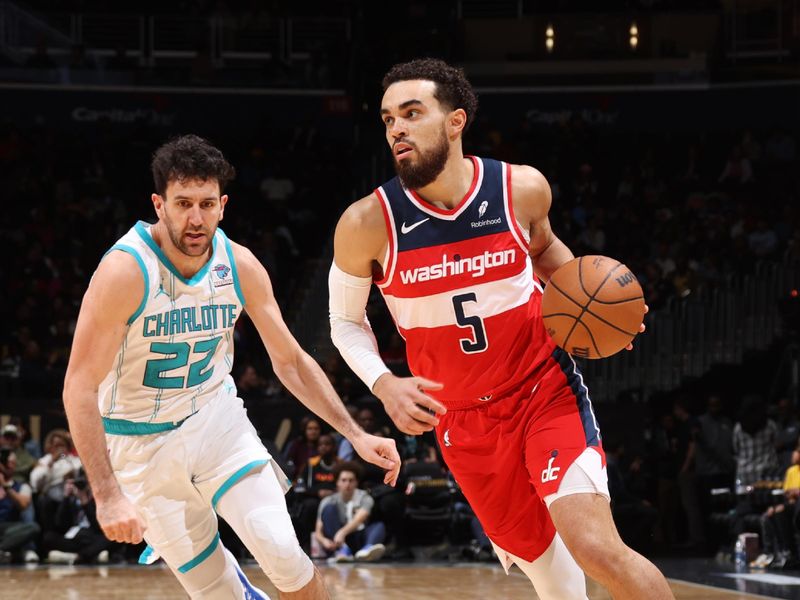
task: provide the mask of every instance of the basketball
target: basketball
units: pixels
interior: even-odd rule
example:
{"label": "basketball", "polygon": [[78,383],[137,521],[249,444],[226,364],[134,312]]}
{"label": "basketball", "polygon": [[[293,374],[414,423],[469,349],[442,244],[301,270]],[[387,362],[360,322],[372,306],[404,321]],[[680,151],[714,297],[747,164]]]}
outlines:
{"label": "basketball", "polygon": [[645,303],[642,288],[633,273],[621,262],[605,256],[590,255],[576,258],[562,265],[552,276],[545,288],[542,303],[543,320],[548,333],[559,346],[574,356],[593,359],[608,357],[625,348],[638,333],[645,314]]}

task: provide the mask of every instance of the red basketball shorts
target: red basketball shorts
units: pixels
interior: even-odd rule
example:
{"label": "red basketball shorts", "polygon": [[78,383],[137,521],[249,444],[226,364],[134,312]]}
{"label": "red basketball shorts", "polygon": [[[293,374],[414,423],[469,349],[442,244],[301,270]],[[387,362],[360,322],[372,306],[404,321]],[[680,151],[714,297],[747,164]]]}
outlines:
{"label": "red basketball shorts", "polygon": [[559,486],[569,467],[589,448],[596,450],[605,467],[605,458],[600,439],[600,433],[582,376],[570,355],[557,348],[542,369],[537,369],[536,376],[506,396],[467,409],[450,411],[441,418],[436,433],[445,460],[490,539],[504,550],[527,561],[533,561],[547,549],[553,540],[555,529],[543,499],[559,491]]}

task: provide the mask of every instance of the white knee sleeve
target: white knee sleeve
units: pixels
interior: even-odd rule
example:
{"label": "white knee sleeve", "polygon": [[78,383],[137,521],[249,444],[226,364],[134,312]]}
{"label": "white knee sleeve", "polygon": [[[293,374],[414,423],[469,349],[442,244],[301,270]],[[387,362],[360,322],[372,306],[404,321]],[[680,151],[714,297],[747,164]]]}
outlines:
{"label": "white knee sleeve", "polygon": [[259,473],[243,479],[236,484],[223,496],[218,505],[219,514],[229,523],[275,586],[283,592],[295,592],[306,586],[314,575],[313,563],[300,547],[278,482],[272,469],[264,469]]}
{"label": "white knee sleeve", "polygon": [[181,584],[187,592],[192,600],[270,600],[269,596],[264,592],[251,584],[240,570],[234,558],[220,543],[212,553],[203,561],[191,569],[183,573],[175,572]]}
{"label": "white knee sleeve", "polygon": [[510,565],[515,563],[532,582],[537,593],[541,600],[587,600],[585,575],[573,558],[557,533],[550,546],[542,555],[532,562],[526,561],[505,551],[493,544],[502,564],[507,571]]}

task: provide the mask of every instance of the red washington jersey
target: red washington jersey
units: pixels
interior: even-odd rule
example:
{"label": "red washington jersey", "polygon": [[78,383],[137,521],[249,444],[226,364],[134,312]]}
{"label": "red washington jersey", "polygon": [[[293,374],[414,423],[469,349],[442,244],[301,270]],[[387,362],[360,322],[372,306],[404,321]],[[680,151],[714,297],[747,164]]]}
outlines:
{"label": "red washington jersey", "polygon": [[514,217],[511,193],[511,169],[507,163],[470,156],[474,166],[474,177],[468,192],[452,210],[445,210],[425,202],[414,191],[404,188],[397,177],[377,189],[386,222],[389,243],[382,279],[376,280],[399,331],[406,342],[408,364],[412,373],[444,384],[443,390],[429,393],[452,410],[467,408],[502,396],[516,389],[543,367],[556,347],[546,332],[541,317],[541,286],[534,275],[525,234]]}

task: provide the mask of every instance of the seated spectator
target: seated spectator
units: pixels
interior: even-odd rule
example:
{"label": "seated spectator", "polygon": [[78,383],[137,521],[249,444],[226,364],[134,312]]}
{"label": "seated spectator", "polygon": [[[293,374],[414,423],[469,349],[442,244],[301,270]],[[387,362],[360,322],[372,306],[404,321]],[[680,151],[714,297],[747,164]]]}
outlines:
{"label": "seated spectator", "polygon": [[326,434],[320,436],[318,446],[320,454],[310,459],[299,471],[294,488],[297,504],[293,513],[293,517],[299,540],[304,549],[308,544],[315,525],[316,517],[320,501],[336,492],[336,484],[334,476],[335,467],[340,461],[336,454],[335,442],[332,435]]}
{"label": "seated spectator", "polygon": [[13,474],[13,479],[21,483],[27,483],[31,473],[37,461],[22,444],[22,440],[21,433],[16,425],[8,423],[2,430],[2,437],[0,440],[0,448],[7,448],[13,450],[16,457],[16,468]]}
{"label": "seated spectator", "polygon": [[21,513],[32,504],[32,491],[28,485],[13,480],[12,475],[16,467],[16,458],[14,452],[9,449],[2,449],[0,453],[0,564],[20,560],[25,548],[38,536],[40,529],[36,523],[26,523],[21,520]]}
{"label": "seated spectator", "polygon": [[42,450],[41,445],[38,440],[33,439],[22,421],[21,417],[12,417],[9,422],[17,428],[21,446],[30,453],[33,458],[37,460],[42,457]]}
{"label": "seated spectator", "polygon": [[54,429],[45,437],[45,454],[38,462],[31,473],[30,483],[34,492],[38,494],[37,506],[40,522],[46,531],[54,527],[55,512],[63,497],[65,479],[74,477],[81,467],[80,459],[72,453],[73,449],[71,437],[67,431],[60,429]]}
{"label": "seated spectator", "polygon": [[609,490],[611,497],[613,517],[621,536],[625,542],[633,548],[639,550],[646,549],[652,542],[654,527],[658,517],[657,511],[649,501],[639,498],[628,490],[626,472],[621,463],[624,452],[624,444],[606,439],[603,444],[606,452]]}
{"label": "seated spectator", "polygon": [[758,396],[747,396],[743,401],[740,411],[740,418],[733,429],[733,448],[736,459],[736,486],[737,502],[733,534],[737,536],[746,530],[745,521],[746,517],[757,512],[753,506],[752,485],[765,480],[774,480],[780,471],[775,447],[778,431],[777,424],[767,417],[765,402]]}
{"label": "seated spectator", "polygon": [[800,496],[800,445],[792,452],[792,465],[787,469],[783,483],[784,501],[776,506],[770,506],[761,517],[762,538],[763,544],[761,553],[749,566],[762,568],[770,566],[774,568],[783,568],[793,554],[794,542],[794,522],[798,512],[798,506],[797,501]]}
{"label": "seated spectator", "polygon": [[321,432],[321,427],[319,421],[312,417],[308,416],[301,419],[300,426],[301,435],[291,441],[287,447],[284,455],[290,470],[287,474],[293,479],[297,478],[299,468],[306,464],[310,458],[319,454],[318,446],[318,442]]}
{"label": "seated spectator", "polygon": [[360,476],[359,466],[353,463],[340,463],[335,470],[337,492],[323,499],[319,506],[315,532],[315,538],[327,555],[333,554],[336,562],[350,562],[354,559],[368,561],[378,561],[385,552],[385,525],[381,522],[368,522],[375,502],[366,491],[357,488]]}
{"label": "seated spectator", "polygon": [[63,499],[59,505],[55,515],[55,530],[45,531],[44,544],[48,551],[48,559],[49,563],[88,564],[108,561],[108,553],[113,544],[102,532],[96,517],[96,505],[87,479],[82,471],[73,479],[67,479],[64,484]]}
{"label": "seated spectator", "polygon": [[776,445],[778,430],[776,423],[767,417],[765,402],[759,396],[749,396],[744,399],[741,409],[739,422],[734,426],[733,435],[733,447],[736,458],[736,477],[738,485],[749,486],[758,481],[774,479],[779,470],[779,465],[776,450]]}

